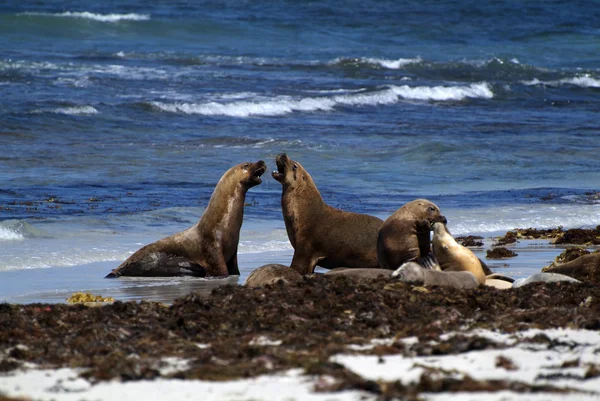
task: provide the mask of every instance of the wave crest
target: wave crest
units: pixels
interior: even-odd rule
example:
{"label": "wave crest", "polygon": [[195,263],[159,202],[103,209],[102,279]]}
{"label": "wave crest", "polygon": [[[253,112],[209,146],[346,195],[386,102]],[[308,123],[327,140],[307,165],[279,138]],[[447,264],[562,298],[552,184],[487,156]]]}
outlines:
{"label": "wave crest", "polygon": [[124,14],[100,14],[88,12],[75,12],[67,11],[62,13],[29,12],[18,14],[19,15],[34,16],[57,17],[77,18],[88,19],[101,22],[109,22],[113,23],[121,21],[141,21],[150,20],[150,14],[144,14],[128,13]]}
{"label": "wave crest", "polygon": [[484,82],[465,86],[441,86],[429,87],[425,86],[411,87],[406,85],[400,86],[391,86],[374,91],[339,95],[296,99],[289,97],[276,97],[272,99],[251,101],[252,100],[237,101],[226,103],[213,102],[201,103],[168,103],[156,101],[149,102],[150,106],[156,110],[165,112],[214,116],[218,115],[234,117],[265,116],[278,116],[296,112],[332,111],[336,106],[371,106],[395,103],[402,99],[428,101],[459,101],[469,98],[476,98],[491,99],[494,95],[489,84]]}
{"label": "wave crest", "polygon": [[76,106],[72,107],[64,107],[52,109],[40,110],[35,110],[31,113],[37,114],[44,113],[49,113],[71,115],[93,115],[99,113],[97,109],[92,106]]}

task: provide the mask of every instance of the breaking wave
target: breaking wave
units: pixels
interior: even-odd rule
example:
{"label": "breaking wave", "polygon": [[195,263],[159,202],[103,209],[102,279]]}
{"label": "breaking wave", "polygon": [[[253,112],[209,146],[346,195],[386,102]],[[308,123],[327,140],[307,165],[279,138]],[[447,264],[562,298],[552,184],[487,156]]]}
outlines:
{"label": "breaking wave", "polygon": [[494,95],[489,84],[484,82],[463,86],[439,86],[429,87],[425,86],[411,87],[406,85],[398,86],[392,85],[377,91],[319,97],[309,97],[297,99],[287,96],[281,96],[268,100],[252,101],[248,100],[225,103],[216,102],[196,103],[168,103],[155,101],[149,102],[150,106],[160,111],[175,113],[208,115],[213,116],[218,115],[234,117],[265,116],[277,116],[297,112],[331,111],[338,106],[371,106],[383,104],[393,104],[403,99],[408,100],[431,101],[459,101],[469,98],[491,99]]}
{"label": "breaking wave", "polygon": [[580,87],[585,88],[600,88],[600,79],[593,78],[588,74],[584,74],[584,75],[566,78],[558,80],[542,81],[536,78],[532,80],[528,81],[524,81],[523,84],[530,86],[537,86],[541,85],[546,86],[557,87],[563,85],[571,85]]}
{"label": "breaking wave", "polygon": [[17,15],[36,16],[55,17],[78,18],[87,19],[102,22],[109,22],[113,23],[121,21],[144,21],[150,19],[150,15],[146,14],[127,13],[125,14],[100,14],[88,12],[73,12],[67,11],[62,13],[27,12],[19,14]]}
{"label": "breaking wave", "polygon": [[34,110],[33,112],[34,114],[45,113],[49,113],[71,115],[89,115],[98,114],[98,110],[92,106],[76,106],[72,107],[64,107],[52,109],[42,110]]}

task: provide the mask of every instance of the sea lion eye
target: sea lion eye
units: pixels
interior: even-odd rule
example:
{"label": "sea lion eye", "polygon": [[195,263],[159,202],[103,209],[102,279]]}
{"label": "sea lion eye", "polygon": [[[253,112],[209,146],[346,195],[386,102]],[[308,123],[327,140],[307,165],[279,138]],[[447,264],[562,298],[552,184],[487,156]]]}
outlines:
{"label": "sea lion eye", "polygon": [[428,206],[428,211],[433,212],[437,211],[436,210],[436,208],[432,206],[430,206],[429,208]]}
{"label": "sea lion eye", "polygon": [[293,164],[293,169],[294,171],[297,170],[297,165],[295,164]]}
{"label": "sea lion eye", "polygon": [[247,163],[243,165],[244,170],[245,169],[249,168],[250,164],[251,163]]}

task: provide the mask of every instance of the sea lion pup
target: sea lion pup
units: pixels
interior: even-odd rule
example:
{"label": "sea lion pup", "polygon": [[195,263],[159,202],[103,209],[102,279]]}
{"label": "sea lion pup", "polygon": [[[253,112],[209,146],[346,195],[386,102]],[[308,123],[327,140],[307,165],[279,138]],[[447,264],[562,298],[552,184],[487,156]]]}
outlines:
{"label": "sea lion pup", "polygon": [[542,269],[542,272],[553,273],[559,273],[587,282],[600,283],[600,252],[594,252],[589,254],[583,255],[569,262],[563,264],[546,267]]}
{"label": "sea lion pup", "polygon": [[145,246],[137,251],[105,277],[112,278],[123,276],[218,276],[239,275],[237,252],[246,193],[248,189],[261,183],[261,177],[267,166],[262,160],[255,163],[242,163],[231,168],[221,177],[214,190],[207,207],[198,223],[186,230]]}
{"label": "sea lion pup", "polygon": [[278,264],[268,264],[259,267],[250,274],[246,280],[244,285],[251,287],[257,287],[279,283],[289,284],[302,280],[302,276],[296,271],[284,265]]}
{"label": "sea lion pup", "polygon": [[446,272],[424,268],[419,264],[415,262],[406,262],[402,266],[392,273],[392,277],[409,284],[425,286],[435,286],[450,287],[460,289],[470,289],[479,287],[480,283],[473,273],[466,271]]}
{"label": "sea lion pup", "polygon": [[277,170],[272,173],[273,178],[283,185],[281,202],[283,216],[289,240],[295,252],[290,267],[302,275],[311,274],[317,265],[329,269],[338,267],[359,268],[377,268],[377,235],[383,221],[377,217],[349,212],[334,208],[325,203],[311,176],[300,163],[289,158],[286,154],[281,154],[276,157]]}
{"label": "sea lion pup", "polygon": [[433,224],[433,234],[432,243],[433,253],[442,271],[446,272],[467,271],[472,272],[481,284],[485,284],[486,278],[479,259],[471,250],[457,243],[447,229],[446,225],[440,221]]}
{"label": "sea lion pup", "polygon": [[381,268],[395,270],[403,264],[410,261],[414,261],[427,268],[437,268],[431,252],[430,241],[430,233],[432,224],[436,222],[446,223],[446,218],[440,214],[440,210],[435,204],[425,199],[417,199],[402,206],[384,222],[378,234],[377,241],[377,251],[378,263]]}
{"label": "sea lion pup", "polygon": [[512,284],[512,288],[517,288],[533,283],[543,282],[545,283],[556,282],[560,282],[581,283],[581,281],[566,275],[557,273],[549,273],[543,272],[534,274],[526,278],[522,278],[517,280]]}

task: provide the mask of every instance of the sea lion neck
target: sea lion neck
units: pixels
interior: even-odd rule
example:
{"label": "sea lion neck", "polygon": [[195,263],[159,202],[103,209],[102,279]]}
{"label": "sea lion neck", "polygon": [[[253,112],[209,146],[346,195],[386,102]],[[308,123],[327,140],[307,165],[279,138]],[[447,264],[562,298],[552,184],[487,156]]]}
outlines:
{"label": "sea lion neck", "polygon": [[[226,181],[222,178],[217,185],[212,195],[206,208],[197,225],[208,223],[219,225],[223,224],[228,225],[232,222],[239,222],[240,228],[243,217],[243,212],[246,193],[248,189],[243,184],[238,181],[234,183],[229,181]],[[233,190],[224,190],[223,186],[235,185]]]}

